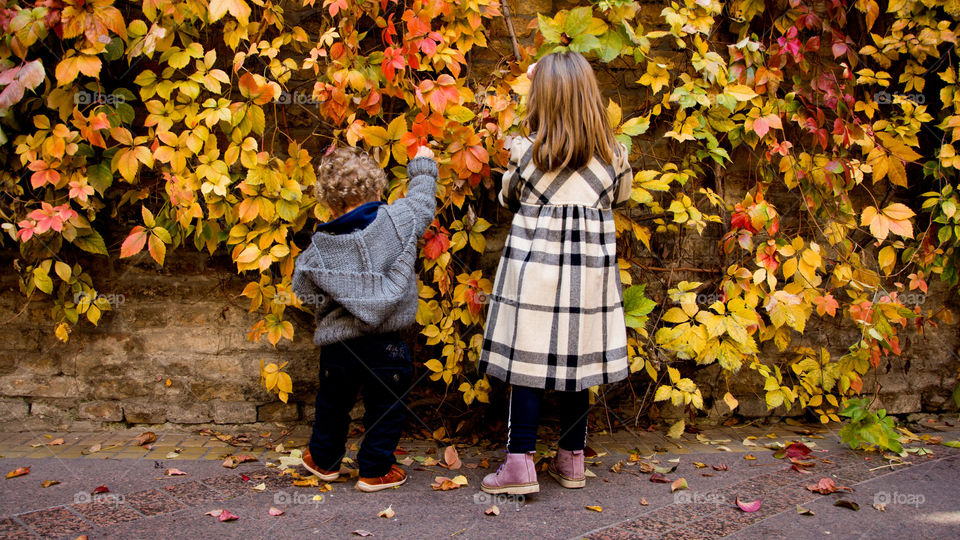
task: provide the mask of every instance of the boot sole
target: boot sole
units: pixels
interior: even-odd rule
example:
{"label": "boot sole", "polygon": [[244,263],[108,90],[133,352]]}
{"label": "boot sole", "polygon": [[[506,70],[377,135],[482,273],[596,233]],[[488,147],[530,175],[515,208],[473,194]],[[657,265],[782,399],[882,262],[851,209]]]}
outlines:
{"label": "boot sole", "polygon": [[578,480],[568,479],[562,476],[558,473],[549,469],[548,472],[562,487],[569,489],[577,489],[585,487],[585,478]]}
{"label": "boot sole", "polygon": [[386,484],[368,484],[359,480],[355,486],[356,489],[363,492],[370,493],[397,487],[403,484],[407,481],[407,476],[402,480]]}
{"label": "boot sole", "polygon": [[305,469],[315,476],[322,480],[327,482],[331,482],[339,478],[340,474],[339,472],[332,473],[328,474],[324,474],[306,465],[306,463],[302,463]]}
{"label": "boot sole", "polygon": [[529,484],[519,484],[496,487],[489,486],[481,484],[481,490],[489,494],[499,494],[522,495],[537,493],[539,493],[539,483],[531,483]]}

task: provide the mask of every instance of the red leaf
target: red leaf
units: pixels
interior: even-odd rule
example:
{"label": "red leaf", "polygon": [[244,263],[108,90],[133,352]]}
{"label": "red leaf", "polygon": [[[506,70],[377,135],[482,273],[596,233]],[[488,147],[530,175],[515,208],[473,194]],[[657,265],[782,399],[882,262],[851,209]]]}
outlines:
{"label": "red leaf", "polygon": [[140,252],[143,248],[147,241],[148,231],[142,226],[137,226],[133,228],[128,236],[122,244],[120,252],[120,258],[130,257]]}
{"label": "red leaf", "polygon": [[742,511],[750,513],[758,511],[761,507],[762,501],[759,499],[753,501],[747,502],[741,501],[738,496],[735,501],[737,505]]}

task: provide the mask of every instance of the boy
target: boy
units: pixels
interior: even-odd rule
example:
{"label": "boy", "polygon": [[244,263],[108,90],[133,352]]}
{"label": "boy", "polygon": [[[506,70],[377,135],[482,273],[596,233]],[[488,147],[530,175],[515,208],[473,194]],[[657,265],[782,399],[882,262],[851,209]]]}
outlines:
{"label": "boy", "polygon": [[367,153],[352,147],[339,148],[324,159],[319,169],[315,196],[329,205],[335,219],[317,226],[309,246],[297,257],[292,283],[293,292],[306,304],[314,306],[317,325],[313,342],[321,347],[319,380],[313,432],[307,449],[302,453],[305,468],[326,482],[338,479],[350,421],[349,413],[354,404],[359,388],[363,387],[365,437],[358,453],[359,477],[356,488],[367,493],[398,486],[406,482],[406,474],[396,463],[394,455],[407,411],[402,401],[412,381],[412,360],[400,332],[414,323],[418,300],[416,265],[418,241],[435,215],[435,189],[438,169],[431,150],[424,145],[407,165],[410,180],[407,196],[387,206],[381,199],[387,176]]}

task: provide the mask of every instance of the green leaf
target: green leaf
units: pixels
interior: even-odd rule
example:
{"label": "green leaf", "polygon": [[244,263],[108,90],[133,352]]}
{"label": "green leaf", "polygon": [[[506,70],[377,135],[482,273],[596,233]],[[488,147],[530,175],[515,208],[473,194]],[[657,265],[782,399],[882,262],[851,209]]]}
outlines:
{"label": "green leaf", "polygon": [[101,196],[112,185],[114,178],[109,166],[102,163],[93,165],[87,167],[87,181]]}
{"label": "green leaf", "polygon": [[53,288],[53,283],[47,272],[38,267],[33,270],[33,279],[34,283],[38,289],[47,294],[52,294]]}
{"label": "green leaf", "polygon": [[545,17],[542,14],[538,14],[538,26],[541,34],[547,42],[554,43],[559,43],[561,39],[562,28],[553,19]]}
{"label": "green leaf", "polygon": [[105,255],[108,254],[103,238],[97,231],[91,228],[78,231],[78,236],[74,239],[72,243],[79,248],[90,253]]}
{"label": "green leaf", "polygon": [[609,63],[619,56],[623,48],[623,39],[619,32],[611,30],[600,36],[600,60],[605,63]]}
{"label": "green leaf", "polygon": [[588,6],[582,6],[569,11],[564,25],[563,32],[569,37],[574,38],[579,36],[586,31],[590,24],[592,17],[592,7]]}

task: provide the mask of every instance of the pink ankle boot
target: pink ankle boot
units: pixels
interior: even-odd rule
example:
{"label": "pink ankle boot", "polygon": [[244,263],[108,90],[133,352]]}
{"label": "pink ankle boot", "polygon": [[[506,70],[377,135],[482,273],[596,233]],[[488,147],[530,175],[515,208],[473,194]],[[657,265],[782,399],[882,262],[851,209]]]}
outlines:
{"label": "pink ankle boot", "polygon": [[509,494],[518,495],[536,493],[540,492],[532,453],[509,453],[497,472],[486,475],[481,484],[481,488],[484,492],[492,494]]}
{"label": "pink ankle boot", "polygon": [[548,464],[548,473],[559,482],[562,487],[573,489],[585,487],[584,454],[582,450],[572,451],[558,449],[556,457]]}

